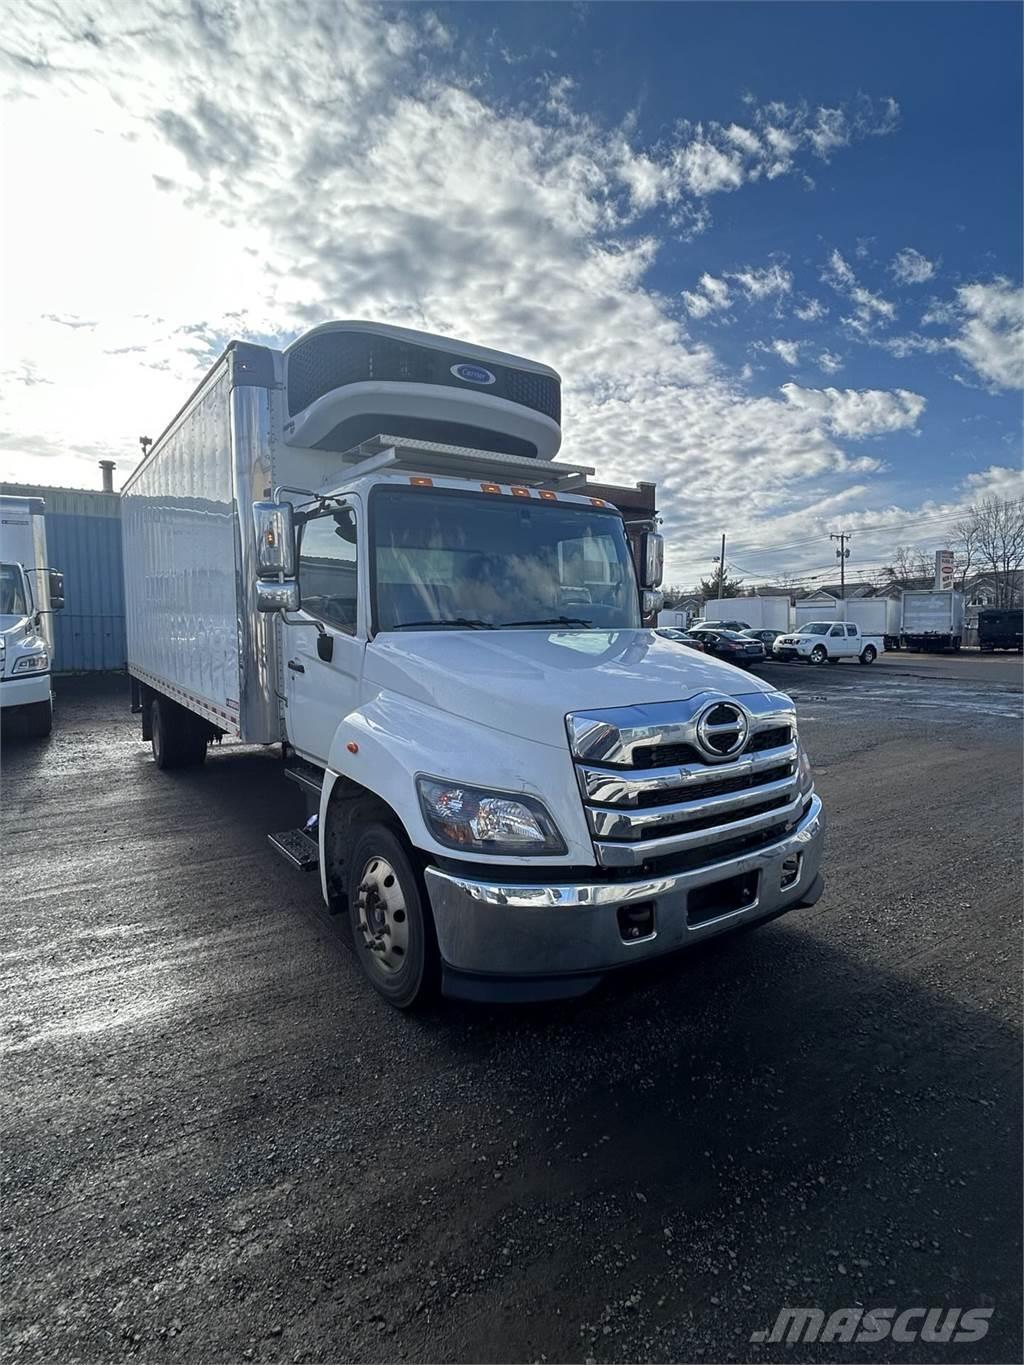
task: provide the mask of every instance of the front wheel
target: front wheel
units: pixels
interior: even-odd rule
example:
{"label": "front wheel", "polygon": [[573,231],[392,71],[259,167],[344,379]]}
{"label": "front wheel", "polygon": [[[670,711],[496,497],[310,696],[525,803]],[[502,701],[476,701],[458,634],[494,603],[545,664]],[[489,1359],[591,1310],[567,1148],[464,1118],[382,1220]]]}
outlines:
{"label": "front wheel", "polygon": [[50,735],[52,730],[52,722],[53,708],[51,698],[41,702],[31,704],[25,707],[25,729],[28,736],[32,738],[44,738]]}
{"label": "front wheel", "polygon": [[859,657],[859,663],[866,665],[870,665],[875,661],[877,654],[876,648],[868,644]]}
{"label": "front wheel", "polygon": [[810,655],[810,662],[816,665],[821,665],[827,660],[828,656],[826,648],[822,645],[818,645],[813,648]]}
{"label": "front wheel", "polygon": [[387,825],[371,824],[358,835],[349,862],[348,907],[356,953],[364,973],[381,996],[397,1009],[408,1010],[427,1001],[434,993],[438,977],[438,957],[432,921],[419,878],[402,842]]}

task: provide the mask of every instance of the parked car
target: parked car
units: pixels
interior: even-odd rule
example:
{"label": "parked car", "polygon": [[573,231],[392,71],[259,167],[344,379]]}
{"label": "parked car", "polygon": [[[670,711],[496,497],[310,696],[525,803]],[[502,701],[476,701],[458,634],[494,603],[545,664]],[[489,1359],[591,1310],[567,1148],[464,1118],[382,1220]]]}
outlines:
{"label": "parked car", "polygon": [[751,628],[740,632],[744,637],[760,641],[764,646],[767,654],[771,653],[775,640],[787,632],[768,628]]}
{"label": "parked car", "polygon": [[707,653],[741,667],[748,667],[765,659],[765,650],[762,642],[749,639],[735,631],[728,629],[706,627],[690,632],[701,641]]}
{"label": "parked car", "polygon": [[697,625],[722,630],[727,630],[737,632],[750,629],[750,622],[743,620],[736,619],[732,620],[708,620],[692,623],[690,629],[694,629]]}
{"label": "parked car", "polygon": [[843,659],[856,659],[863,664],[871,664],[885,649],[883,636],[863,635],[856,624],[831,621],[807,622],[796,631],[781,635],[773,644],[773,659],[799,659],[813,664],[836,663]]}
{"label": "parked car", "polygon": [[681,629],[668,627],[656,629],[655,633],[662,637],[704,653],[705,645],[694,635]]}

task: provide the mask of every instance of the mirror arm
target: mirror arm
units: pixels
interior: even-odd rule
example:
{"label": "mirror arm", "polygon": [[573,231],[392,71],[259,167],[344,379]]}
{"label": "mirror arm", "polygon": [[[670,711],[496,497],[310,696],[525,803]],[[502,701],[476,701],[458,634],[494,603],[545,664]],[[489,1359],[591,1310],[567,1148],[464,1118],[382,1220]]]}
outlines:
{"label": "mirror arm", "polygon": [[323,636],[327,634],[325,628],[321,622],[315,619],[308,620],[297,617],[290,617],[285,609],[281,609],[280,614],[284,623],[291,626],[311,626],[315,628],[319,635]]}

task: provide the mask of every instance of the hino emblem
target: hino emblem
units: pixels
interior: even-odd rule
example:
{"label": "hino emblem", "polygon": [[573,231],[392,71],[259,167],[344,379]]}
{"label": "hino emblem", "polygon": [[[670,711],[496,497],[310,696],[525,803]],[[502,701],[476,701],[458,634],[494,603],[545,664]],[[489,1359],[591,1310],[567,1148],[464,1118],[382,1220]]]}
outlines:
{"label": "hino emblem", "polygon": [[744,748],[747,741],[749,728],[746,715],[742,709],[733,703],[723,701],[710,703],[699,715],[696,725],[696,739],[701,749],[712,758],[721,759],[735,756]]}

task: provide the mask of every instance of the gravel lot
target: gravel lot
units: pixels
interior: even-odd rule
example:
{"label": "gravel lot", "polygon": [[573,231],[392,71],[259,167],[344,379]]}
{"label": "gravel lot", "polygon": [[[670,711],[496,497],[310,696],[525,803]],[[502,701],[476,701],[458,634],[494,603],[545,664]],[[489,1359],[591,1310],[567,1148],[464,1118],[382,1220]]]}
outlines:
{"label": "gravel lot", "polygon": [[[224,746],[199,773],[159,774],[138,738],[123,681],[64,685],[52,741],[34,745],[6,736],[2,777],[6,900],[2,924],[4,1342],[8,1360],[295,1361],[813,1360],[1002,1361],[1021,1359],[1019,1091],[1020,661],[959,658],[943,669],[903,656],[871,669],[767,666],[764,672],[795,694],[831,823],[827,894],[815,908],[622,979],[575,1005],[498,1011],[448,1005],[411,1020],[377,1002],[320,906],[317,886],[273,857],[264,835],[298,819],[298,802],[272,754]],[[978,1343],[793,1347],[750,1342],[787,1304],[994,1307],[989,1334]]]}

